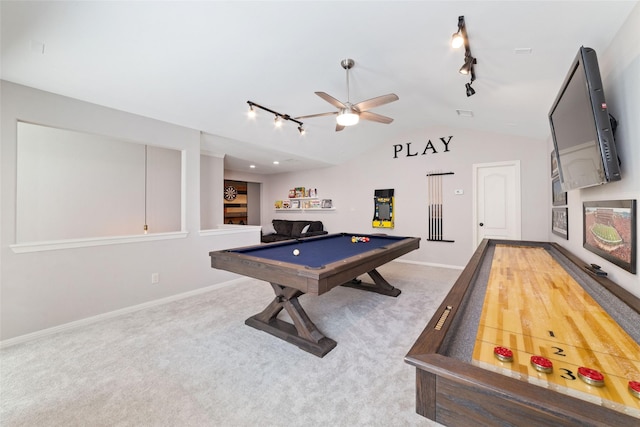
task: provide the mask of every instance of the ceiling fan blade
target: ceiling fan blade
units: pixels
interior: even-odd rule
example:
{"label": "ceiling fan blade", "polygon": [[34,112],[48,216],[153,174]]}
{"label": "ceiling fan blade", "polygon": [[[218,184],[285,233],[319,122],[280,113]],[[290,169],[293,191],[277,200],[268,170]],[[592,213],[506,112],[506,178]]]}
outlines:
{"label": "ceiling fan blade", "polygon": [[303,119],[317,117],[333,115],[337,115],[339,113],[337,112],[325,112],[327,113],[323,113],[308,115],[296,117],[293,118],[295,119]]}
{"label": "ceiling fan blade", "polygon": [[391,93],[391,94],[384,95],[360,102],[354,105],[359,111],[363,112],[376,107],[392,102],[396,101],[400,98],[395,94]]}
{"label": "ceiling fan blade", "polygon": [[375,113],[367,111],[366,111],[359,113],[359,117],[362,119],[381,123],[385,124],[389,124],[393,122],[394,119]]}
{"label": "ceiling fan blade", "polygon": [[337,108],[341,109],[346,108],[346,105],[344,104],[340,101],[324,92],[315,92],[316,96],[317,95]]}
{"label": "ceiling fan blade", "polygon": [[336,124],[336,132],[341,131],[345,128],[345,126],[338,124]]}

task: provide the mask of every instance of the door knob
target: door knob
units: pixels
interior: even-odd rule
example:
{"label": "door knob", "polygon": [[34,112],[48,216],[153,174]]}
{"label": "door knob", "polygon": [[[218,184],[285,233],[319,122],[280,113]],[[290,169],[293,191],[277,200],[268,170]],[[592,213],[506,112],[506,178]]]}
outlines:
{"label": "door knob", "polygon": [[480,228],[481,227],[484,225],[481,221],[479,224]]}

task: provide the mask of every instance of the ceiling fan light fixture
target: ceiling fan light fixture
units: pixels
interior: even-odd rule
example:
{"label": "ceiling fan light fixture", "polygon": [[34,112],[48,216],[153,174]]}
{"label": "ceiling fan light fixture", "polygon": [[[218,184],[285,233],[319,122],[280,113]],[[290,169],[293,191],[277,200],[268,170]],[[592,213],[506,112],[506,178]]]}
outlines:
{"label": "ceiling fan light fixture", "polygon": [[359,115],[351,109],[342,109],[341,110],[336,119],[337,123],[342,126],[351,126],[356,125],[359,121]]}

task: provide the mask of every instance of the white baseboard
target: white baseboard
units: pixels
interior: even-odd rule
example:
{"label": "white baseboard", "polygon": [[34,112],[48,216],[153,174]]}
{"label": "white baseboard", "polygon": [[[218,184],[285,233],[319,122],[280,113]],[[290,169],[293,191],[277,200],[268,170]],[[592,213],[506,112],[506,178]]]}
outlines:
{"label": "white baseboard", "polygon": [[466,267],[460,266],[441,264],[425,262],[417,261],[405,260],[401,259],[397,259],[391,262],[396,262],[412,264],[427,266],[445,268],[458,270],[462,270]]}
{"label": "white baseboard", "polygon": [[245,277],[235,279],[198,289],[155,300],[113,311],[86,318],[45,329],[35,332],[0,341],[0,349],[27,342],[55,334],[61,332],[83,327],[100,321],[120,316],[126,314],[169,303],[175,301],[205,293],[241,282],[248,279]]}

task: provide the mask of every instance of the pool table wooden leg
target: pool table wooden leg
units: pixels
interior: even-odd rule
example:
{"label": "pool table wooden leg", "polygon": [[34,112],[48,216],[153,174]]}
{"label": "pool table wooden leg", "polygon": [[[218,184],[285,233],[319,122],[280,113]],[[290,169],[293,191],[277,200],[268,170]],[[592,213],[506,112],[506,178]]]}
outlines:
{"label": "pool table wooden leg", "polygon": [[[277,297],[261,312],[246,320],[245,324],[266,332],[296,345],[302,349],[317,356],[322,357],[336,346],[336,342],[322,334],[308,316],[300,304],[298,297],[304,293],[294,288],[270,283]],[[282,309],[285,309],[293,321],[293,325],[277,318]]]}
{"label": "pool table wooden leg", "polygon": [[384,295],[396,297],[401,293],[401,290],[397,289],[387,282],[377,270],[373,269],[367,273],[375,283],[373,284],[362,283],[359,279],[355,279],[342,285],[343,286],[378,293]]}

